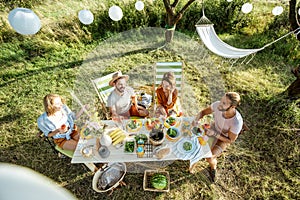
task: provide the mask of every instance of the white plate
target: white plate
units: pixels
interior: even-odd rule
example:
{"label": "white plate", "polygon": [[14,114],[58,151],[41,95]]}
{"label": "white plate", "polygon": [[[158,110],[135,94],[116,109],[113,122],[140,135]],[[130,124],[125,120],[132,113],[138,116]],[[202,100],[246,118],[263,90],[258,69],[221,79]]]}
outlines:
{"label": "white plate", "polygon": [[[184,139],[180,141],[177,145],[177,149],[179,152],[184,154],[189,153],[195,151],[196,147],[196,146],[192,140],[186,139]],[[183,146],[185,142],[189,142],[192,146],[193,147],[189,150],[188,151],[183,148]]]}

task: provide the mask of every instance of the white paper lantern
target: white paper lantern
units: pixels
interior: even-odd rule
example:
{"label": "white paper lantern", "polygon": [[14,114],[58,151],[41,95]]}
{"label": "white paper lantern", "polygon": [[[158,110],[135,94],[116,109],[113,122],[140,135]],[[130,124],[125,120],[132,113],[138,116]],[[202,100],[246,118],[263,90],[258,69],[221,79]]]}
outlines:
{"label": "white paper lantern", "polygon": [[122,9],[118,6],[115,6],[115,5],[109,8],[109,17],[114,21],[118,21],[122,19],[123,15]]}
{"label": "white paper lantern", "polygon": [[[31,169],[16,165],[8,164],[4,163],[0,163],[0,183],[1,187],[0,188],[1,200],[6,200],[27,199],[34,200],[32,199],[53,200],[63,200],[61,199],[75,200],[77,199],[73,194],[64,188],[59,186],[59,185],[49,178]],[[17,192],[13,191],[12,188],[15,188]]]}
{"label": "white paper lantern", "polygon": [[136,10],[141,11],[144,9],[144,3],[141,1],[137,1],[135,4],[135,6]]}
{"label": "white paper lantern", "polygon": [[39,18],[32,10],[25,8],[16,8],[9,12],[8,19],[9,23],[16,32],[20,34],[27,35],[31,35],[35,34],[39,31],[41,27],[41,23]]}
{"label": "white paper lantern", "polygon": [[87,25],[91,24],[94,20],[94,17],[91,11],[87,10],[81,10],[80,12],[79,10],[78,17],[81,22],[82,23],[86,25]]}
{"label": "white paper lantern", "polygon": [[272,14],[276,16],[277,15],[278,15],[282,14],[283,10],[283,7],[281,6],[277,6],[273,8],[272,13]]}
{"label": "white paper lantern", "polygon": [[247,14],[251,12],[253,8],[253,5],[250,3],[245,3],[242,7],[242,12],[246,14]]}

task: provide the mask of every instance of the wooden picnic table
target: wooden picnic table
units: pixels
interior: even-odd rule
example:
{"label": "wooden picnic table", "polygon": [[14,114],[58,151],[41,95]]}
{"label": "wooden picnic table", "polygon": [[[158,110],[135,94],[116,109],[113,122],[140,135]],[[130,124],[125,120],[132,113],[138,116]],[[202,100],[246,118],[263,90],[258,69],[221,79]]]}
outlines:
{"label": "wooden picnic table", "polygon": [[[81,137],[79,141],[73,156],[71,163],[97,163],[120,162],[137,162],[154,161],[187,160],[179,157],[173,151],[180,140],[176,141],[176,142],[168,140],[166,137],[162,145],[166,145],[170,147],[171,151],[168,155],[160,159],[150,153],[148,156],[145,154],[142,158],[138,157],[136,151],[130,153],[124,152],[124,145],[118,145],[119,147],[111,145],[107,147],[109,148],[110,154],[107,158],[102,158],[98,152],[96,142],[98,137],[83,138]],[[125,120],[121,123],[117,123],[111,120],[105,120],[100,122],[108,125],[109,128],[116,126],[116,125],[123,129],[123,131],[130,133],[128,134],[145,134],[149,136],[150,131],[146,129],[145,125],[146,119],[138,119],[142,121],[142,127],[137,133],[127,132],[126,124],[129,120]],[[177,128],[181,133],[181,139],[188,139],[192,137],[183,129],[189,124],[191,128],[192,117],[182,117],[177,119],[179,123]],[[211,157],[212,155],[208,141],[205,145],[201,145],[200,149],[197,153],[198,158],[202,159],[203,158]],[[83,156],[81,149],[88,146],[92,148],[93,153],[89,156]]]}

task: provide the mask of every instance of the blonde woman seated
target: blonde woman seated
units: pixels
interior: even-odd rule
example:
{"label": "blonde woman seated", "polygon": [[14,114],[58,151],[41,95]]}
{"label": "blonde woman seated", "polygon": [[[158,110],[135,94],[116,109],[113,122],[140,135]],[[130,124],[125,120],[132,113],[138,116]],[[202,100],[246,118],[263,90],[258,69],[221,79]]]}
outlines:
{"label": "blonde woman seated", "polygon": [[56,94],[49,94],[44,97],[43,101],[45,112],[41,115],[39,117],[37,121],[39,129],[48,137],[53,137],[55,143],[60,147],[65,150],[75,150],[79,139],[79,133],[76,126],[74,122],[77,116],[81,115],[83,109],[78,113],[76,117],[72,111],[68,107],[64,102],[65,102],[63,98]]}
{"label": "blonde woman seated", "polygon": [[176,80],[175,76],[173,72],[168,72],[164,74],[164,75],[160,86],[156,89],[157,103],[158,104],[155,112],[155,116],[157,117],[161,117],[165,118],[170,115],[175,114],[177,114],[175,110],[174,111],[174,106],[177,100],[178,92],[176,88]]}

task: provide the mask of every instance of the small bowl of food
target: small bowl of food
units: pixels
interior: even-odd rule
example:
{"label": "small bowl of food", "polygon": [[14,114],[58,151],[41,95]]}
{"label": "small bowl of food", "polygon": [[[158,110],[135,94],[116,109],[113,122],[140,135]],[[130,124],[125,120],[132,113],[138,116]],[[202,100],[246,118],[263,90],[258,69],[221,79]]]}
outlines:
{"label": "small bowl of food", "polygon": [[151,144],[155,146],[160,145],[163,143],[164,139],[164,133],[162,129],[152,129],[150,133],[149,134],[149,140]]}
{"label": "small bowl of food", "polygon": [[87,158],[92,156],[93,154],[93,146],[92,145],[88,145],[88,146],[83,147],[80,151],[82,155],[82,156]]}
{"label": "small bowl of food", "polygon": [[129,138],[131,139],[126,139],[125,142],[124,152],[129,153],[133,153],[135,150],[135,142],[134,138]]}
{"label": "small bowl of food", "polygon": [[173,142],[174,142],[180,139],[181,134],[179,130],[180,129],[178,129],[175,127],[171,127],[167,129],[166,128],[166,132],[165,134],[167,139]]}
{"label": "small bowl of food", "polygon": [[147,130],[151,130],[155,128],[159,128],[162,123],[161,123],[160,119],[156,118],[149,118],[145,120],[145,123],[144,123]]}
{"label": "small bowl of food", "polygon": [[168,128],[173,127],[178,127],[180,124],[180,118],[178,118],[173,116],[169,116],[164,122],[164,127]]}
{"label": "small bowl of food", "polygon": [[196,127],[192,127],[191,131],[194,135],[199,136],[203,136],[205,134],[205,130],[201,127],[200,127],[194,126]]}
{"label": "small bowl of food", "polygon": [[130,120],[129,120],[126,126],[128,132],[137,132],[142,128],[143,124],[141,120],[139,119],[132,119]]}

